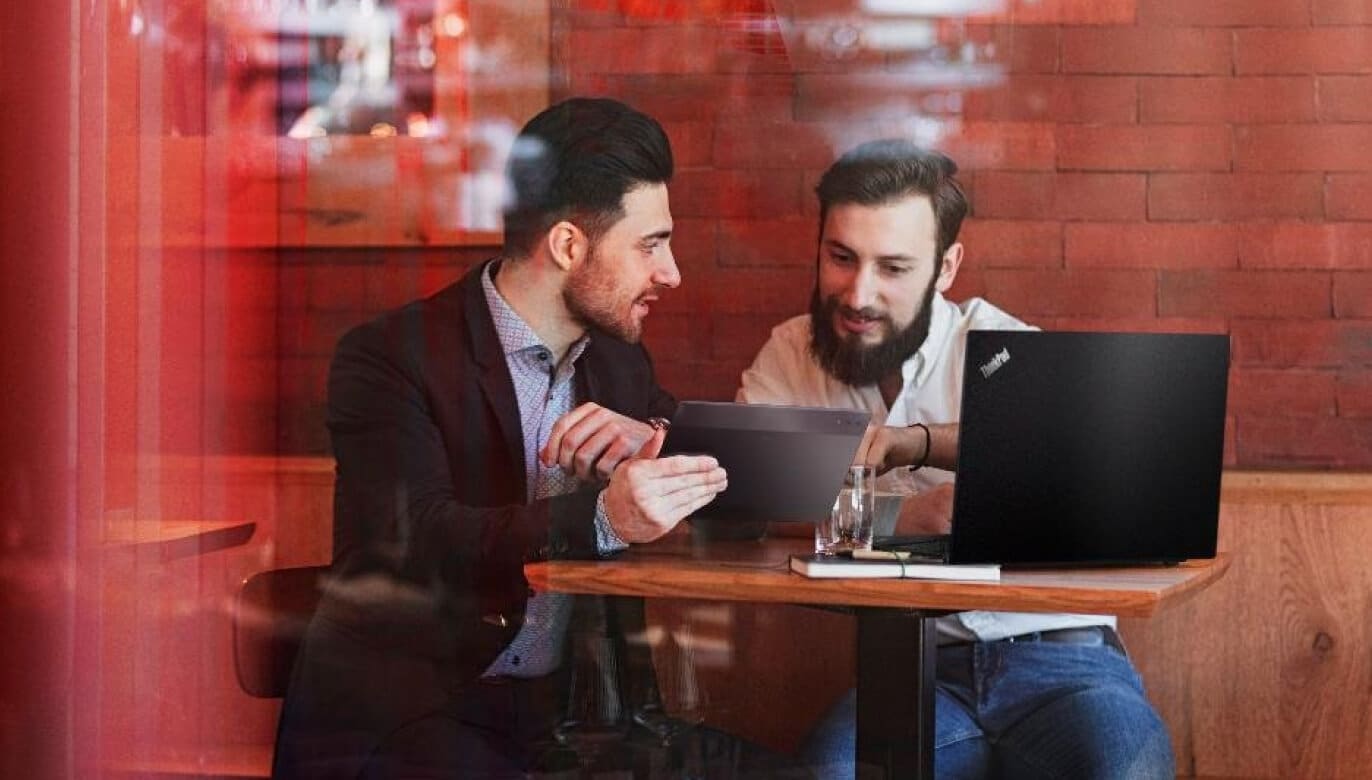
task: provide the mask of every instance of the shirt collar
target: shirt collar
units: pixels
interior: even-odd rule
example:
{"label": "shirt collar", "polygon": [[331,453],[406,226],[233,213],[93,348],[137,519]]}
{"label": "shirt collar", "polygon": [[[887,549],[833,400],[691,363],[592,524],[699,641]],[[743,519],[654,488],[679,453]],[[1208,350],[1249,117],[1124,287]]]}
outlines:
{"label": "shirt collar", "polygon": [[[534,349],[548,350],[541,339],[528,323],[513,310],[496,288],[492,275],[495,264],[489,264],[481,276],[483,290],[502,351],[508,356]],[[568,362],[574,362],[581,356],[589,342],[589,335],[584,335],[573,344],[564,360]]]}
{"label": "shirt collar", "polygon": [[931,310],[928,334],[918,350],[902,364],[902,393],[912,385],[921,386],[927,382],[938,358],[946,347],[949,333],[954,323],[952,309],[957,308],[944,298],[940,292],[935,292],[929,303]]}

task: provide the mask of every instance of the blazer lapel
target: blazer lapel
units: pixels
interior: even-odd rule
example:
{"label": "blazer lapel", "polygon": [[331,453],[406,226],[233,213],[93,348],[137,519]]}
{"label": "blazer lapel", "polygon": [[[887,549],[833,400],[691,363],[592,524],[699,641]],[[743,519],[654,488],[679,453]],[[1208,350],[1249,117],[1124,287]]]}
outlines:
{"label": "blazer lapel", "polygon": [[517,465],[516,471],[521,497],[527,493],[521,425],[514,388],[485,297],[481,276],[489,265],[493,274],[498,267],[497,259],[478,267],[464,279],[464,312],[471,341],[472,353],[479,370],[478,380],[486,401],[493,412],[512,463]]}

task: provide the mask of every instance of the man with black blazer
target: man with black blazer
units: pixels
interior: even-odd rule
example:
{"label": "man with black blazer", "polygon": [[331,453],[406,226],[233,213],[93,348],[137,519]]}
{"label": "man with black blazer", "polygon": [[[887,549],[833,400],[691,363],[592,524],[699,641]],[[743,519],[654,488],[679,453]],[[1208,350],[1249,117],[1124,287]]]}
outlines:
{"label": "man with black blazer", "polygon": [[545,110],[523,128],[511,152],[503,253],[438,293],[353,329],[340,340],[329,376],[328,422],[337,463],[333,565],[325,595],[306,635],[283,709],[273,774],[280,777],[520,777],[537,770],[563,711],[568,680],[564,651],[573,604],[571,597],[531,593],[522,571],[527,561],[551,557],[596,557],[660,537],[727,486],[727,476],[712,457],[656,457],[664,434],[651,418],[671,416],[676,401],[658,385],[639,336],[653,300],[681,281],[670,247],[672,224],[666,186],[674,169],[668,140],[656,121],[614,100],[571,99]]}

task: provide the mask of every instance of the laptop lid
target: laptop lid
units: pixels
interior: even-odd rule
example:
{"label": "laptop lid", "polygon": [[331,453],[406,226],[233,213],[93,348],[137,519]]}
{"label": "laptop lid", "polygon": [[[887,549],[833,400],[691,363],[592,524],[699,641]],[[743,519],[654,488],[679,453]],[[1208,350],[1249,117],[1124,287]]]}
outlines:
{"label": "laptop lid", "polygon": [[1167,562],[1215,556],[1229,356],[1228,335],[1003,331],[971,331],[968,338],[964,369],[958,459],[949,560],[956,563],[1048,564]]}
{"label": "laptop lid", "polygon": [[714,456],[729,475],[729,487],[692,517],[749,521],[815,521],[829,513],[870,421],[869,412],[825,408],[689,401],[680,403],[660,454],[708,454]]}

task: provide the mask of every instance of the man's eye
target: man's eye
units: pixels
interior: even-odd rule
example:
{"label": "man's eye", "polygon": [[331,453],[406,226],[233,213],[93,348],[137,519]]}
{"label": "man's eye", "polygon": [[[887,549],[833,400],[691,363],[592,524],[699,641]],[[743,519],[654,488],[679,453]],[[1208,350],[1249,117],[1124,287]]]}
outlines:
{"label": "man's eye", "polygon": [[882,265],[882,272],[891,276],[898,276],[903,275],[909,271],[908,267],[901,265],[888,265]]}
{"label": "man's eye", "polygon": [[849,265],[854,262],[851,256],[835,253],[831,253],[830,258],[832,262],[838,265]]}

